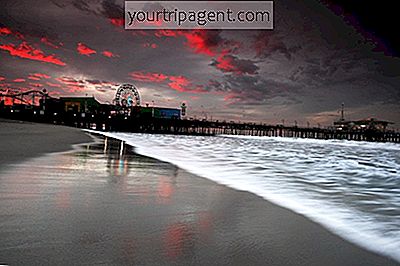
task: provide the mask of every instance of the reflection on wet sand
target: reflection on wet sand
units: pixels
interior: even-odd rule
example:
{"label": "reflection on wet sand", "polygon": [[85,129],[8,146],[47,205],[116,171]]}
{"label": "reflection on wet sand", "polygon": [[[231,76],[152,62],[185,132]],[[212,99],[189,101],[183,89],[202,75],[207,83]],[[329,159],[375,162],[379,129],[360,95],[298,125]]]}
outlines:
{"label": "reflection on wet sand", "polygon": [[134,263],[145,264],[177,262],[181,259],[188,260],[193,256],[197,238],[206,241],[200,234],[209,232],[212,214],[205,207],[180,200],[188,196],[193,188],[187,181],[179,183],[180,170],[175,166],[133,153],[131,147],[117,140],[106,138],[102,142],[86,145],[71,153],[55,154],[37,158],[0,173],[1,190],[0,195],[2,200],[0,204],[1,230],[0,257],[4,263],[14,264],[35,261],[39,263],[61,263],[67,258],[76,262],[103,263]]}

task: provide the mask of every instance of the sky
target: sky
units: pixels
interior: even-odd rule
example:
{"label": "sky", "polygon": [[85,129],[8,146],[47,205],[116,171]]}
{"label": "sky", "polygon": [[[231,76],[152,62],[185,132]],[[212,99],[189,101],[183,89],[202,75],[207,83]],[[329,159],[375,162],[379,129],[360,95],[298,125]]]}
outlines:
{"label": "sky", "polygon": [[373,117],[394,122],[394,128],[400,128],[400,59],[398,31],[394,29],[396,15],[388,0],[386,5],[365,1],[318,1],[276,0],[274,8],[274,30],[124,30],[124,0],[53,0],[23,1],[0,0],[0,91],[13,91],[44,88],[53,96],[95,96],[101,103],[112,103],[118,84],[131,83],[138,88],[143,104],[177,108],[184,102],[188,105],[187,113],[190,117],[263,123],[293,125],[296,121],[298,125],[329,126],[339,118],[341,103],[345,102],[346,118],[355,120]]}

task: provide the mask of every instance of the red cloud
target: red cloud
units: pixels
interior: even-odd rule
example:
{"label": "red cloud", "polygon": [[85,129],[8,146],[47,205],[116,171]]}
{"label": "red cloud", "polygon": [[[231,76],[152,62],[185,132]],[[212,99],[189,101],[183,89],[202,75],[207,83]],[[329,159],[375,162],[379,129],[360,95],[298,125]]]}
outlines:
{"label": "red cloud", "polygon": [[187,40],[187,44],[190,48],[194,49],[196,53],[204,54],[210,56],[214,56],[215,52],[213,51],[214,45],[209,42],[210,39],[208,35],[207,36],[207,31],[203,30],[196,30],[192,31],[186,31],[181,33],[185,36]]}
{"label": "red cloud", "polygon": [[49,79],[52,78],[48,75],[40,73],[36,73],[32,74],[33,76],[41,78]]}
{"label": "red cloud", "polygon": [[54,79],[56,80],[62,84],[63,85],[48,82],[47,85],[54,87],[63,88],[65,87],[69,89],[68,91],[71,92],[80,92],[84,90],[84,89],[88,87],[93,86],[97,89],[103,87],[108,87],[117,85],[111,82],[102,80],[93,80],[85,79],[87,80],[78,79],[72,78],[74,77],[62,76],[64,77],[59,77]]}
{"label": "red cloud", "polygon": [[16,32],[15,35],[18,39],[24,40],[25,39],[24,35],[19,32]]}
{"label": "red cloud", "polygon": [[4,35],[2,34],[7,35],[12,34],[12,32],[9,28],[3,27],[1,27],[0,30],[0,35]]}
{"label": "red cloud", "polygon": [[171,82],[167,84],[169,85],[169,87],[175,90],[182,92],[184,92],[188,90],[187,88],[191,83],[188,79],[182,76],[170,76],[169,78]]}
{"label": "red cloud", "polygon": [[19,78],[18,79],[14,79],[13,82],[19,82],[17,83],[21,82],[25,82],[25,79]]}
{"label": "red cloud", "polygon": [[29,76],[28,79],[32,80],[36,80],[37,81],[42,80],[38,77],[33,76]]}
{"label": "red cloud", "polygon": [[64,44],[60,43],[58,44],[60,45],[57,45],[49,41],[46,37],[43,37],[39,40],[41,40],[41,42],[53,48],[59,49],[58,48]]}
{"label": "red cloud", "polygon": [[223,72],[228,72],[233,73],[239,75],[248,74],[252,75],[256,74],[259,69],[259,68],[256,64],[256,62],[248,59],[241,59],[233,55],[229,54],[230,50],[225,50],[210,64],[214,66]]}
{"label": "red cloud", "polygon": [[102,54],[103,55],[110,58],[113,57],[119,57],[119,56],[109,51],[103,51]]}
{"label": "red cloud", "polygon": [[43,51],[39,49],[34,48],[27,43],[26,42],[22,42],[18,47],[12,44],[6,45],[0,45],[0,49],[7,51],[11,54],[10,55],[28,59],[54,64],[62,66],[63,66],[67,65],[59,59],[54,56],[56,55],[45,55]]}
{"label": "red cloud", "polygon": [[119,85],[108,81],[94,80],[92,80],[86,79],[85,82],[91,85],[98,86],[112,86]]}
{"label": "red cloud", "polygon": [[47,85],[53,87],[61,88],[62,86],[59,84],[48,82],[46,82]]}
{"label": "red cloud", "polygon": [[0,81],[2,81],[6,79],[5,77],[1,76],[0,77]]}
{"label": "red cloud", "polygon": [[180,92],[205,92],[203,86],[193,84],[190,80],[183,76],[177,76],[167,75],[160,73],[149,73],[137,72],[133,72],[129,74],[132,78],[134,80],[145,82],[161,83],[165,82],[170,88]]}
{"label": "red cloud", "polygon": [[228,55],[229,56],[222,54],[217,58],[216,63],[216,67],[224,72],[240,72],[234,64],[234,61],[232,57]]}
{"label": "red cloud", "polygon": [[85,87],[85,82],[82,80],[78,80],[74,78],[70,77],[62,77],[60,78],[56,78],[56,80],[65,85],[69,90],[69,92],[81,92],[86,86]]}
{"label": "red cloud", "polygon": [[226,102],[228,102],[228,104],[232,104],[236,103],[240,101],[240,93],[235,93],[231,92],[233,93],[228,93],[224,98],[223,100]]}
{"label": "red cloud", "polygon": [[16,38],[23,40],[25,39],[23,35],[19,32],[14,32],[10,29],[6,27],[1,27],[0,30],[0,35],[7,35],[11,34],[15,35]]}
{"label": "red cloud", "polygon": [[69,89],[69,92],[82,92],[85,87],[84,85],[70,85],[66,87],[70,88]]}
{"label": "red cloud", "polygon": [[78,53],[82,54],[83,55],[90,56],[91,54],[95,54],[96,52],[96,51],[90,48],[84,44],[82,43],[78,43],[77,49]]}
{"label": "red cloud", "polygon": [[13,85],[9,83],[8,83],[0,83],[0,89],[9,89],[7,88]]}
{"label": "red cloud", "polygon": [[81,81],[75,79],[71,77],[62,77],[60,78],[56,78],[56,80],[67,85],[77,85],[81,84]]}
{"label": "red cloud", "polygon": [[39,83],[29,83],[29,85],[36,88],[39,87],[43,87],[43,85]]}
{"label": "red cloud", "polygon": [[41,80],[43,78],[47,79],[51,78],[51,77],[45,74],[39,73],[33,73],[35,74],[30,74],[30,77],[29,75],[28,79],[35,80]]}
{"label": "red cloud", "polygon": [[206,30],[198,29],[196,30],[158,30],[154,33],[156,37],[176,37],[183,36],[186,40],[186,44],[189,48],[193,49],[195,53],[208,55],[209,56],[216,56],[216,51],[219,45],[223,44],[220,35],[219,37],[220,32],[213,30]]}
{"label": "red cloud", "polygon": [[134,80],[146,82],[154,82],[159,83],[165,81],[169,77],[161,73],[147,73],[137,72],[133,72],[129,74],[131,75],[131,76]]}
{"label": "red cloud", "polygon": [[131,32],[133,36],[149,36],[149,33],[144,30],[136,30],[134,31],[129,31]]}
{"label": "red cloud", "polygon": [[175,37],[179,35],[179,32],[178,31],[168,30],[158,30],[155,32],[155,36],[160,37]]}
{"label": "red cloud", "polygon": [[124,19],[120,18],[111,18],[109,19],[110,23],[111,23],[116,26],[119,27],[125,26],[124,25]]}
{"label": "red cloud", "polygon": [[154,43],[145,43],[144,42],[143,47],[147,48],[151,48],[154,49],[158,47],[158,45]]}

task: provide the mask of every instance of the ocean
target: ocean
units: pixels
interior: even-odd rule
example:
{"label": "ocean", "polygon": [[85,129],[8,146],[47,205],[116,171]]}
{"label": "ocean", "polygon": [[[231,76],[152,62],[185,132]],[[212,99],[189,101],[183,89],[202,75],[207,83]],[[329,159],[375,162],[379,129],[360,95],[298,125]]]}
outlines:
{"label": "ocean", "polygon": [[235,189],[253,193],[267,200],[301,214],[318,223],[338,235],[365,248],[391,257],[400,262],[400,144],[360,142],[340,140],[322,140],[241,136],[187,136],[123,133],[100,133],[104,135],[119,139],[135,147],[136,153],[171,163],[189,172]]}

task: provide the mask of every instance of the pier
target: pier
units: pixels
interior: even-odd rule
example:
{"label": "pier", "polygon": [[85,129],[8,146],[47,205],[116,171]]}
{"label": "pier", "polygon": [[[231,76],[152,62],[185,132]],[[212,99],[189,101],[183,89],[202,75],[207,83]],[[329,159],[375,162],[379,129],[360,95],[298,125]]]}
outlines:
{"label": "pier", "polygon": [[219,121],[180,119],[154,118],[141,118],[133,117],[122,114],[116,114],[111,116],[107,114],[79,113],[49,113],[37,111],[33,109],[20,110],[18,111],[6,108],[0,109],[0,116],[4,118],[36,122],[56,124],[88,129],[94,129],[104,131],[115,131],[141,133],[172,134],[197,135],[204,135],[208,136],[219,135],[236,135],[259,136],[300,138],[321,139],[339,139],[359,141],[365,141],[388,142],[400,143],[400,133],[392,131],[381,132],[367,129],[358,131],[337,130],[332,128],[300,127],[294,126],[272,125],[252,123],[246,123]]}
{"label": "pier", "polygon": [[[237,135],[320,139],[331,139],[361,141],[386,142],[400,143],[400,133],[392,130],[379,130],[372,128],[349,129],[344,127],[329,127],[325,128],[276,125],[270,125],[262,123],[252,123],[244,122],[192,119],[182,118],[179,112],[179,116],[171,116],[167,117],[155,116],[155,107],[126,106],[101,104],[92,97],[60,98],[61,99],[49,97],[47,93],[39,91],[30,91],[32,92],[12,95],[12,105],[5,105],[3,100],[0,104],[0,117],[11,119],[70,126],[80,128],[104,131],[114,131],[140,133],[161,134],[194,135],[212,136],[217,135]],[[165,108],[161,110],[177,111],[179,109],[171,109]],[[3,99],[11,96],[2,95]]]}

